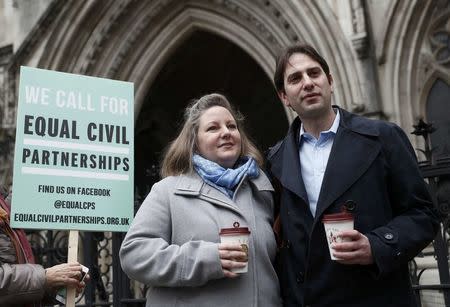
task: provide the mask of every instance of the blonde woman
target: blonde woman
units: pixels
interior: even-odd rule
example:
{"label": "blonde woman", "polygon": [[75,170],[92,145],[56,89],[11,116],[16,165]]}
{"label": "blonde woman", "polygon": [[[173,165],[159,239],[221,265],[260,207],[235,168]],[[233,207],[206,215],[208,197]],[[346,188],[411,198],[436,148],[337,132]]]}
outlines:
{"label": "blonde woman", "polygon": [[[273,217],[273,188],[262,170],[262,156],[246,135],[242,128],[242,119],[223,95],[211,94],[202,97],[190,105],[185,112],[185,122],[179,135],[169,146],[162,164],[162,180],[155,184],[140,208],[123,242],[120,253],[122,267],[129,277],[150,286],[147,295],[147,306],[280,306],[279,287],[273,264],[276,251],[276,243],[272,229]],[[219,233],[221,228],[232,228],[236,222],[250,230],[248,257],[239,244],[220,243]],[[231,271],[245,266],[248,259],[248,272],[239,274]]]}

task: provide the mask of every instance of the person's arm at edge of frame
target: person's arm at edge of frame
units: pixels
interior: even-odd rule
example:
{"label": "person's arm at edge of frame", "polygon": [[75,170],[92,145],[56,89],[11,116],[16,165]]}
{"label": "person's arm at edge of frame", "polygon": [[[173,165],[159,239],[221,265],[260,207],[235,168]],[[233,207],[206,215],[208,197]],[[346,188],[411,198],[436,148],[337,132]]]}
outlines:
{"label": "person's arm at edge of frame", "polygon": [[43,301],[49,303],[54,303],[55,292],[60,288],[69,286],[73,286],[77,288],[77,293],[81,292],[86,283],[78,281],[81,276],[81,266],[77,263],[65,263],[53,266],[47,269],[38,264],[14,264],[2,263],[0,269],[0,303],[15,303],[22,302],[26,303]]}
{"label": "person's arm at edge of frame", "polygon": [[0,305],[6,304],[32,302],[39,302],[44,298],[45,290],[45,280],[46,280],[44,268],[40,265],[34,264],[14,264],[2,263],[0,267]]}

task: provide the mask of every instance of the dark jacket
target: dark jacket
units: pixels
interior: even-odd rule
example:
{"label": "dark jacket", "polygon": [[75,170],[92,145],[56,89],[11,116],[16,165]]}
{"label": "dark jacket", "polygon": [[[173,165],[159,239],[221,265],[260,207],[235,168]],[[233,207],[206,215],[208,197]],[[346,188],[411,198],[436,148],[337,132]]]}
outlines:
{"label": "dark jacket", "polygon": [[[363,118],[340,109],[341,119],[324,176],[315,217],[310,212],[306,192],[300,171],[298,136],[300,125],[299,117],[294,121],[285,139],[272,148],[268,156],[268,168],[279,194],[282,244],[279,255],[279,277],[285,306],[416,306],[408,273],[408,262],[433,240],[438,228],[438,221],[425,184],[418,169],[416,157],[407,137],[399,127],[391,123]],[[354,212],[355,220],[355,229],[367,236],[370,242],[375,263],[369,266],[340,264],[331,260],[321,219],[324,214],[340,212],[343,203],[352,199],[356,204]]]}

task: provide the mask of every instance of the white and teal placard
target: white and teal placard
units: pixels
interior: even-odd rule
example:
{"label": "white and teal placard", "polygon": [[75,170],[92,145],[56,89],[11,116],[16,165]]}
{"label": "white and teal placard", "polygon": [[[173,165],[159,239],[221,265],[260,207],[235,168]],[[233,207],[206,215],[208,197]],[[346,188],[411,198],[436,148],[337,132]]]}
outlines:
{"label": "white and teal placard", "polygon": [[87,231],[127,231],[133,217],[134,165],[134,94],[133,83],[51,71],[21,66],[16,133],[12,201],[11,223],[13,228],[82,230]]}

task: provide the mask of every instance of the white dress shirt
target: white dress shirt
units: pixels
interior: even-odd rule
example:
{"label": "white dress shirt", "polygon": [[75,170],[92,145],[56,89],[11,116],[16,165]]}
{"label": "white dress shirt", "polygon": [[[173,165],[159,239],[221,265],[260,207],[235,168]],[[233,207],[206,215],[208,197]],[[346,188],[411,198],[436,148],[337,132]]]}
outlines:
{"label": "white dress shirt", "polygon": [[339,126],[340,117],[338,109],[334,109],[336,113],[336,116],[330,130],[320,132],[319,139],[304,131],[303,122],[300,127],[299,142],[300,146],[299,151],[301,173],[308,197],[310,210],[314,218],[324,175],[335,136]]}

